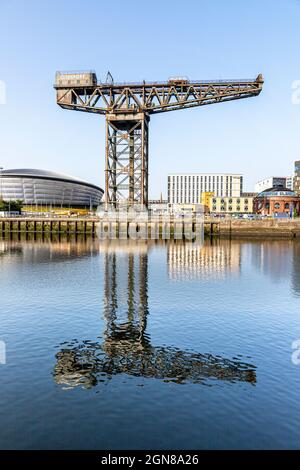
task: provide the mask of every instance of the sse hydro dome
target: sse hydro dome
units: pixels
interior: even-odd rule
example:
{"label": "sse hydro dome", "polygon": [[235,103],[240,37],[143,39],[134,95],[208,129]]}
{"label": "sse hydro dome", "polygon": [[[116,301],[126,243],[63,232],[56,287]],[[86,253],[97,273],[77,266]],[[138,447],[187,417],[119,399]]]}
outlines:
{"label": "sse hydro dome", "polygon": [[65,207],[95,207],[100,204],[103,194],[103,190],[99,187],[76,178],[62,174],[44,170],[30,169],[15,169],[11,170],[4,170],[0,171],[0,198],[5,201],[22,200],[24,205],[49,205]]}

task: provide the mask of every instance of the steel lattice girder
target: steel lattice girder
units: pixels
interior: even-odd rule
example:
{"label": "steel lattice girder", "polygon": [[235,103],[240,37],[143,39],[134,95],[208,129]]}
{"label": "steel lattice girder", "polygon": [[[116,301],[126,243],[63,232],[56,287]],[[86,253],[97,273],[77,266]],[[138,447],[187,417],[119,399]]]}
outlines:
{"label": "steel lattice girder", "polygon": [[68,88],[56,87],[57,91],[57,103],[62,107],[67,109],[97,113],[101,114],[114,113],[123,113],[133,114],[143,112],[151,114],[187,108],[256,96],[261,92],[263,84],[263,79],[260,74],[256,80],[240,81],[190,82],[182,84],[159,83],[155,84],[126,84],[122,85],[114,84],[95,85],[86,88],[73,86]]}
{"label": "steel lattice girder", "polygon": [[114,204],[121,200],[127,200],[129,204],[139,203],[147,205],[148,201],[148,130],[149,118],[145,112],[136,116],[134,120],[126,116],[107,115],[106,124],[106,173],[105,202]]}

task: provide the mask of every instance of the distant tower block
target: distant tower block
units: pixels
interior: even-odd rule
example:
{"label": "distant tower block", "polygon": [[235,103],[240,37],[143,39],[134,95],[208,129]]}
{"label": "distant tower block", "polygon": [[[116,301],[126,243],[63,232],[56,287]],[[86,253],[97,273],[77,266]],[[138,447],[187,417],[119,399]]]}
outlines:
{"label": "distant tower block", "polygon": [[263,79],[261,74],[254,80],[190,81],[186,78],[171,78],[167,82],[115,83],[110,73],[106,84],[98,83],[95,72],[73,72],[67,73],[57,72],[55,87],[57,91],[57,104],[66,109],[96,113],[106,115],[106,129],[105,198],[106,206],[126,200],[129,205],[136,204],[148,205],[148,135],[150,115],[159,113],[257,96],[262,91]]}

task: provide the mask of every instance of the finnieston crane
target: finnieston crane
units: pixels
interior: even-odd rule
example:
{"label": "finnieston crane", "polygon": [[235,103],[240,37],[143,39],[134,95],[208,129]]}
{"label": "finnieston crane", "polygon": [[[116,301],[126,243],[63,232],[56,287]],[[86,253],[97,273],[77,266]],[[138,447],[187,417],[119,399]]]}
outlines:
{"label": "finnieston crane", "polygon": [[171,78],[166,82],[114,83],[112,76],[108,74],[106,83],[98,83],[96,73],[91,71],[88,72],[57,72],[55,86],[57,94],[57,104],[66,109],[106,115],[105,203],[107,208],[110,204],[115,205],[124,199],[129,205],[137,204],[148,205],[148,163],[149,155],[148,148],[150,115],[183,109],[257,96],[261,92],[264,81],[260,73],[255,80],[242,80],[192,81],[182,77]]}

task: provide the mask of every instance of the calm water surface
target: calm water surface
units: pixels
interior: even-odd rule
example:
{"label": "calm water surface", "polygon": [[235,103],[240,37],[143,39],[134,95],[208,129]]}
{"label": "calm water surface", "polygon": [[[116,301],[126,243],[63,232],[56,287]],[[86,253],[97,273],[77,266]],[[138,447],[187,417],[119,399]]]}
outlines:
{"label": "calm water surface", "polygon": [[15,241],[1,240],[0,245],[0,340],[5,342],[7,362],[0,365],[0,449],[143,449],[286,448],[300,448],[300,366],[292,362],[292,343],[300,338],[300,243],[293,241],[209,241],[202,247],[192,243],[149,243],[82,241]]}

